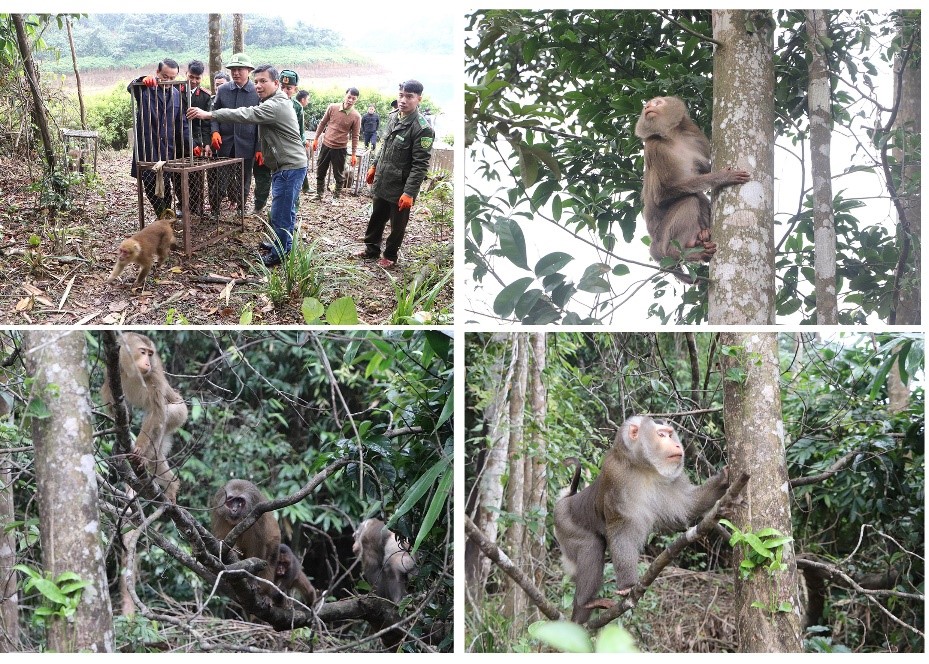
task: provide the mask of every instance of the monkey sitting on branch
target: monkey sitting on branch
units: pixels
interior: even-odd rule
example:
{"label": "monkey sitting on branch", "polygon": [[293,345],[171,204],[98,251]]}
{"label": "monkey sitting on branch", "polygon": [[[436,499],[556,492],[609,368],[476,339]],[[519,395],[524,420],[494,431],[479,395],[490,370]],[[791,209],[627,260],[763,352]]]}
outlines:
{"label": "monkey sitting on branch", "polygon": [[383,521],[373,518],[362,521],[354,535],[353,552],[361,562],[363,577],[371,586],[373,592],[377,595],[389,599],[397,605],[407,594],[408,578],[416,573],[417,565],[413,555],[403,548],[397,535],[388,529]]}
{"label": "monkey sitting on branch", "polygon": [[316,591],[301,568],[301,563],[288,545],[281,543],[279,547],[279,554],[275,572],[275,583],[283,592],[288,593],[295,591],[302,597],[303,602],[309,605],[314,604],[317,598]]}
{"label": "monkey sitting on branch", "polygon": [[684,451],[675,429],[668,422],[637,414],[624,422],[610,450],[606,453],[599,476],[582,491],[576,492],[581,469],[578,463],[568,494],[557,502],[554,509],[555,534],[563,553],[563,567],[577,584],[571,620],[583,625],[597,606],[594,600],[603,583],[604,555],[608,545],[615,571],[617,591],[624,595],[636,584],[638,555],[655,529],[669,530],[687,526],[713,507],[729,486],[728,472],[725,468],[700,486],[693,485],[684,473]]}
{"label": "monkey sitting on branch", "polygon": [[657,262],[668,256],[680,260],[682,251],[700,247],[697,260],[708,261],[717,250],[717,245],[711,239],[710,201],[704,192],[726,186],[749,182],[749,172],[732,168],[711,172],[710,159],[710,143],[698,126],[691,120],[684,102],[676,97],[656,97],[646,104],[635,127],[635,134],[643,140],[645,168],[642,198],[647,229],[651,237],[650,254]]}
{"label": "monkey sitting on branch", "polygon": [[[138,333],[126,332],[118,335],[120,345],[119,362],[120,382],[126,402],[133,408],[141,409],[145,414],[133,450],[134,456],[143,462],[147,470],[164,492],[167,500],[172,503],[176,502],[179,483],[167,460],[170,454],[173,434],[187,419],[188,409],[181,395],[172,388],[166,379],[164,368],[153,343],[148,337]],[[105,378],[101,393],[103,403],[114,405],[110,384],[111,380],[109,374]]]}
{"label": "monkey sitting on branch", "polygon": [[128,265],[135,263],[139,265],[139,272],[131,290],[142,288],[145,279],[152,270],[156,256],[159,265],[163,264],[167,259],[174,241],[174,234],[171,221],[165,218],[159,218],[128,238],[122,241],[118,247],[116,262],[112,271],[106,282],[113,284]]}

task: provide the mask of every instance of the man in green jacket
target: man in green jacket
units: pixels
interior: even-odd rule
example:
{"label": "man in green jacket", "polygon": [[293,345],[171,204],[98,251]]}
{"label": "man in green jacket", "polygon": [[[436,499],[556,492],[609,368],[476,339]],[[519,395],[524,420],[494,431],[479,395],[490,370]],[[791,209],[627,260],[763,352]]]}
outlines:
{"label": "man in green jacket", "polygon": [[259,151],[256,155],[256,159],[264,162],[272,171],[271,182],[272,199],[270,217],[271,226],[277,237],[277,245],[261,244],[269,252],[261,257],[263,264],[268,267],[279,264],[283,255],[290,251],[296,218],[295,205],[303,181],[306,175],[307,159],[291,100],[280,89],[277,70],[268,64],[253,69],[254,84],[260,99],[258,106],[229,109],[219,109],[209,112],[194,108],[189,109],[187,115],[189,119],[214,119],[219,122],[242,123],[259,125]]}
{"label": "man in green jacket", "polygon": [[[365,250],[354,255],[359,258],[376,259],[379,266],[386,268],[394,267],[409,219],[411,209],[429,167],[435,132],[418,110],[422,98],[423,84],[412,79],[400,84],[397,111],[390,114],[381,150],[373,159],[366,177],[367,184],[373,184],[373,206],[365,236]],[[383,258],[379,258],[384,230],[389,220],[392,228],[384,247]]]}

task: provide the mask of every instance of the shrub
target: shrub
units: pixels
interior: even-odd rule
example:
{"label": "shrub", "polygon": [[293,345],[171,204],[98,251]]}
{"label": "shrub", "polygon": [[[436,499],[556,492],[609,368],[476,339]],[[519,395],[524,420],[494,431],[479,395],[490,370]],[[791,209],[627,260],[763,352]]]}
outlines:
{"label": "shrub", "polygon": [[87,98],[87,117],[90,128],[96,130],[99,134],[102,148],[123,149],[128,148],[128,134],[132,128],[132,107],[131,98],[125,87],[125,83],[118,83],[110,92]]}

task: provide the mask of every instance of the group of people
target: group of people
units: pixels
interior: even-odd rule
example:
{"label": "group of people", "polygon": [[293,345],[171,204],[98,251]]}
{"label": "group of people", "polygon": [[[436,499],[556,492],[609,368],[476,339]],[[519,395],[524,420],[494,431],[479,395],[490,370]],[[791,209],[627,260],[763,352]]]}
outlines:
{"label": "group of people", "polygon": [[[371,146],[372,156],[365,181],[372,186],[373,206],[364,238],[365,249],[353,254],[356,258],[374,260],[383,268],[395,265],[413,205],[428,169],[434,137],[432,126],[419,111],[424,86],[418,80],[406,80],[399,86],[396,110],[390,113],[379,153],[375,151],[381,119],[372,105],[362,117],[354,107],[360,95],[359,89],[349,86],[342,101],[328,105],[311,142],[304,133],[304,112],[309,93],[297,90],[298,74],[290,69],[279,70],[269,64],[254,66],[246,54],[237,52],[225,66],[229,73],[219,72],[214,76],[215,96],[200,88],[204,65],[196,60],[189,63],[185,82],[174,84],[180,66],[169,58],[159,63],[154,76],[141,77],[128,86],[137,99],[136,142],[131,174],[137,175],[137,159],[151,163],[189,155],[188,142],[194,156],[243,158],[241,184],[237,174],[228,191],[248,193],[255,178],[254,211],[262,212],[271,196],[269,219],[276,241],[260,244],[262,263],[268,267],[277,266],[291,249],[300,191],[309,191],[307,150],[317,151],[316,195],[321,201],[330,167],[335,181],[333,203],[337,206],[344,183],[345,163],[356,166],[359,137],[363,134],[365,147]],[[147,195],[158,215],[171,206],[170,178],[160,178],[155,169],[145,169],[141,175]],[[203,171],[192,171],[189,175],[192,209],[203,214]],[[213,169],[208,170],[210,208],[217,211],[222,194]],[[383,237],[388,221],[392,226],[385,243]],[[175,137],[184,137],[183,146],[174,145]]]}

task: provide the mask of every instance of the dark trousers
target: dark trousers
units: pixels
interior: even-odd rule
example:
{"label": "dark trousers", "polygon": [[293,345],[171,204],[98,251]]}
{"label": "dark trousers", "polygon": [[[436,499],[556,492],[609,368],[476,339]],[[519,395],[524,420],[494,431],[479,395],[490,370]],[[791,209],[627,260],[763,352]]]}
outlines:
{"label": "dark trousers", "polygon": [[371,132],[365,132],[363,136],[364,145],[367,149],[370,143],[372,152],[376,149],[377,139],[377,131],[373,131]]}
{"label": "dark trousers", "polygon": [[[204,191],[203,193],[204,182],[203,171],[192,171],[188,173],[189,201],[189,210],[191,214],[197,214],[203,217],[204,211]],[[182,179],[180,173],[172,173],[174,191],[180,205],[182,201],[181,185]]]}
{"label": "dark trousers", "polygon": [[383,253],[384,257],[396,262],[410,216],[411,208],[399,210],[396,202],[392,202],[378,197],[374,197],[372,211],[365,235],[366,252],[369,257],[376,258],[382,253],[380,247],[386,225],[389,220],[391,226],[391,230],[386,241]]}
{"label": "dark trousers", "polygon": [[255,209],[260,210],[265,207],[271,190],[272,173],[270,168],[264,165],[259,166],[256,161],[253,168],[253,172],[255,184],[254,199]]}
{"label": "dark trousers", "polygon": [[165,210],[172,208],[172,189],[171,182],[173,178],[171,174],[167,173],[162,173],[164,191],[162,196],[155,195],[156,185],[156,172],[150,169],[142,170],[141,177],[142,183],[145,194],[152,206],[157,217],[161,215]]}
{"label": "dark trousers", "polygon": [[[211,169],[208,172],[208,181],[210,206],[215,215],[220,211],[221,200],[226,196],[238,206],[241,182],[239,165]],[[244,203],[248,201],[252,178],[253,158],[247,158],[243,160],[244,192]]]}
{"label": "dark trousers", "polygon": [[317,178],[317,194],[321,195],[325,188],[325,180],[329,166],[332,165],[336,195],[341,190],[344,180],[344,167],[347,154],[347,148],[330,148],[324,144],[319,147],[316,172]]}

